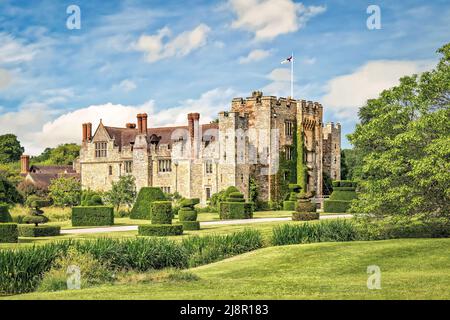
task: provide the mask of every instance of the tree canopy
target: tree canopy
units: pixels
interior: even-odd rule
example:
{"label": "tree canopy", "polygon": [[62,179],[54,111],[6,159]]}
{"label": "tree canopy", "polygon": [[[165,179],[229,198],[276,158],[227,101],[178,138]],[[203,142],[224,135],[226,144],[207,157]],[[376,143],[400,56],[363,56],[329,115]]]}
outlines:
{"label": "tree canopy", "polygon": [[80,150],[80,146],[74,143],[69,143],[67,144],[62,144],[54,148],[47,148],[38,156],[32,158],[32,163],[40,163],[50,165],[71,165],[75,159],[79,156]]}
{"label": "tree canopy", "polygon": [[435,69],[420,75],[407,76],[402,78],[399,85],[388,90],[383,91],[377,99],[370,100],[359,111],[360,124],[357,125],[355,132],[348,137],[360,159],[356,169],[356,177],[360,180],[360,191],[359,200],[354,203],[352,210],[356,212],[375,214],[379,216],[401,214],[406,215],[425,214],[433,216],[450,216],[450,70],[450,43],[438,50],[442,57]]}
{"label": "tree canopy", "polygon": [[0,136],[0,163],[9,163],[14,162],[19,160],[24,151],[24,149],[21,145],[16,135],[12,134],[5,134]]}

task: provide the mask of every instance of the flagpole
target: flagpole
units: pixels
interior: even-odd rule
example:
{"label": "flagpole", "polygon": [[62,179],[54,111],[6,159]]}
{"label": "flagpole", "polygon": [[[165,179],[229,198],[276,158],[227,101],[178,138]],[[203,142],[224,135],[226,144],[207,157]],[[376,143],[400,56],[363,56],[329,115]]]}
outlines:
{"label": "flagpole", "polygon": [[293,92],[293,84],[294,80],[293,76],[294,62],[295,58],[294,60],[294,54],[292,51],[291,71],[291,99],[294,99]]}

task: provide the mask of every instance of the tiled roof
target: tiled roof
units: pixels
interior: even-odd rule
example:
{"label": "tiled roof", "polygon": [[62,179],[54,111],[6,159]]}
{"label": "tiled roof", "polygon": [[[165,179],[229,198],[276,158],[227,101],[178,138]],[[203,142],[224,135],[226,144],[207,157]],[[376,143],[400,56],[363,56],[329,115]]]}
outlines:
{"label": "tiled roof", "polygon": [[[125,146],[129,146],[133,142],[135,141],[135,138],[138,133],[138,129],[128,128],[123,128],[111,127],[105,126],[106,131],[108,132],[109,136],[115,140],[115,144],[121,148]],[[173,132],[178,129],[183,129],[187,130],[189,128],[186,126],[178,126],[174,127],[147,128],[147,140],[150,142],[155,136],[160,138],[159,143],[162,144],[170,144],[172,135]],[[211,124],[202,124],[202,131],[205,131],[209,129],[218,129],[218,123],[213,123]]]}
{"label": "tiled roof", "polygon": [[32,165],[30,168],[30,172],[33,173],[48,174],[69,173],[75,173],[75,170],[74,170],[72,165]]}
{"label": "tiled roof", "polygon": [[49,184],[50,186],[51,180],[61,177],[67,177],[65,178],[72,177],[78,179],[80,179],[80,174],[78,173],[36,173],[30,172],[29,175],[34,183],[41,184],[48,188]]}

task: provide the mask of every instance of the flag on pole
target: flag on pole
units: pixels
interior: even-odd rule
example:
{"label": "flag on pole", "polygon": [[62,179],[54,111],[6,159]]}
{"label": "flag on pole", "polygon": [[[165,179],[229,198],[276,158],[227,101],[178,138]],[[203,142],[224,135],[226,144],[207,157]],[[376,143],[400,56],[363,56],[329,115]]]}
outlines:
{"label": "flag on pole", "polygon": [[291,56],[282,61],[281,64],[291,63],[293,59],[293,58],[292,54]]}

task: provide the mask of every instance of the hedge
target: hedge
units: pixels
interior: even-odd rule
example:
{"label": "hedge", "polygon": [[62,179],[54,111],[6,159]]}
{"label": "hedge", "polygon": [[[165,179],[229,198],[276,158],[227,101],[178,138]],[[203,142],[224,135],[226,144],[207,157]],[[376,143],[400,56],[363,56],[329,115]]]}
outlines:
{"label": "hedge", "polygon": [[1,223],[0,226],[0,243],[17,243],[18,241],[18,233],[17,224],[13,223]]}
{"label": "hedge", "polygon": [[141,236],[162,236],[181,235],[183,232],[183,225],[179,224],[153,224],[149,225],[140,225],[138,228],[138,234]]}
{"label": "hedge", "polygon": [[357,198],[357,195],[355,191],[347,191],[333,190],[332,194],[330,196],[329,200],[339,200],[350,201]]}
{"label": "hedge", "polygon": [[9,208],[7,204],[0,204],[0,223],[7,223],[12,222],[12,218],[9,212]]}
{"label": "hedge", "polygon": [[114,225],[114,212],[113,207],[109,206],[78,206],[72,208],[72,226],[97,226]]}
{"label": "hedge", "polygon": [[172,205],[170,201],[155,201],[151,203],[151,223],[154,224],[171,224],[172,222],[173,215],[172,210]]}
{"label": "hedge", "polygon": [[295,221],[305,221],[316,220],[320,218],[320,214],[319,213],[309,212],[294,212],[292,215],[292,220]]}
{"label": "hedge", "polygon": [[183,230],[200,230],[200,222],[198,221],[181,221],[182,227],[183,225]]}
{"label": "hedge", "polygon": [[327,200],[325,201],[324,202],[324,212],[331,213],[345,213],[350,208],[351,202],[352,201],[338,200]]}
{"label": "hedge", "polygon": [[19,225],[18,228],[18,233],[20,237],[37,237],[56,236],[60,235],[60,226],[52,226],[46,225],[42,226],[26,225]]}
{"label": "hedge", "polygon": [[284,201],[283,204],[283,210],[288,211],[295,211],[296,209],[296,203],[298,202],[294,201]]}
{"label": "hedge", "polygon": [[224,220],[227,219],[251,219],[253,216],[253,203],[237,202],[230,202],[226,201],[228,202],[223,202],[219,203],[219,211],[220,219]]}
{"label": "hedge", "polygon": [[333,189],[336,187],[352,187],[356,188],[357,186],[357,182],[348,180],[334,180],[336,181],[332,181],[332,185]]}
{"label": "hedge", "polygon": [[189,199],[184,199],[180,202],[180,206],[183,207],[190,207],[188,208],[195,206],[195,205],[200,203],[200,199],[198,198],[193,198]]}
{"label": "hedge", "polygon": [[311,212],[315,213],[316,211],[316,204],[311,202],[303,202],[299,201],[297,204],[296,209],[297,212]]}
{"label": "hedge", "polygon": [[155,201],[162,201],[166,200],[164,194],[160,188],[154,187],[142,187],[139,192],[135,203],[131,211],[130,218],[133,219],[140,219],[151,220],[151,203]]}
{"label": "hedge", "polygon": [[179,222],[180,221],[196,221],[197,219],[197,212],[194,210],[188,210],[180,209],[178,215]]}

